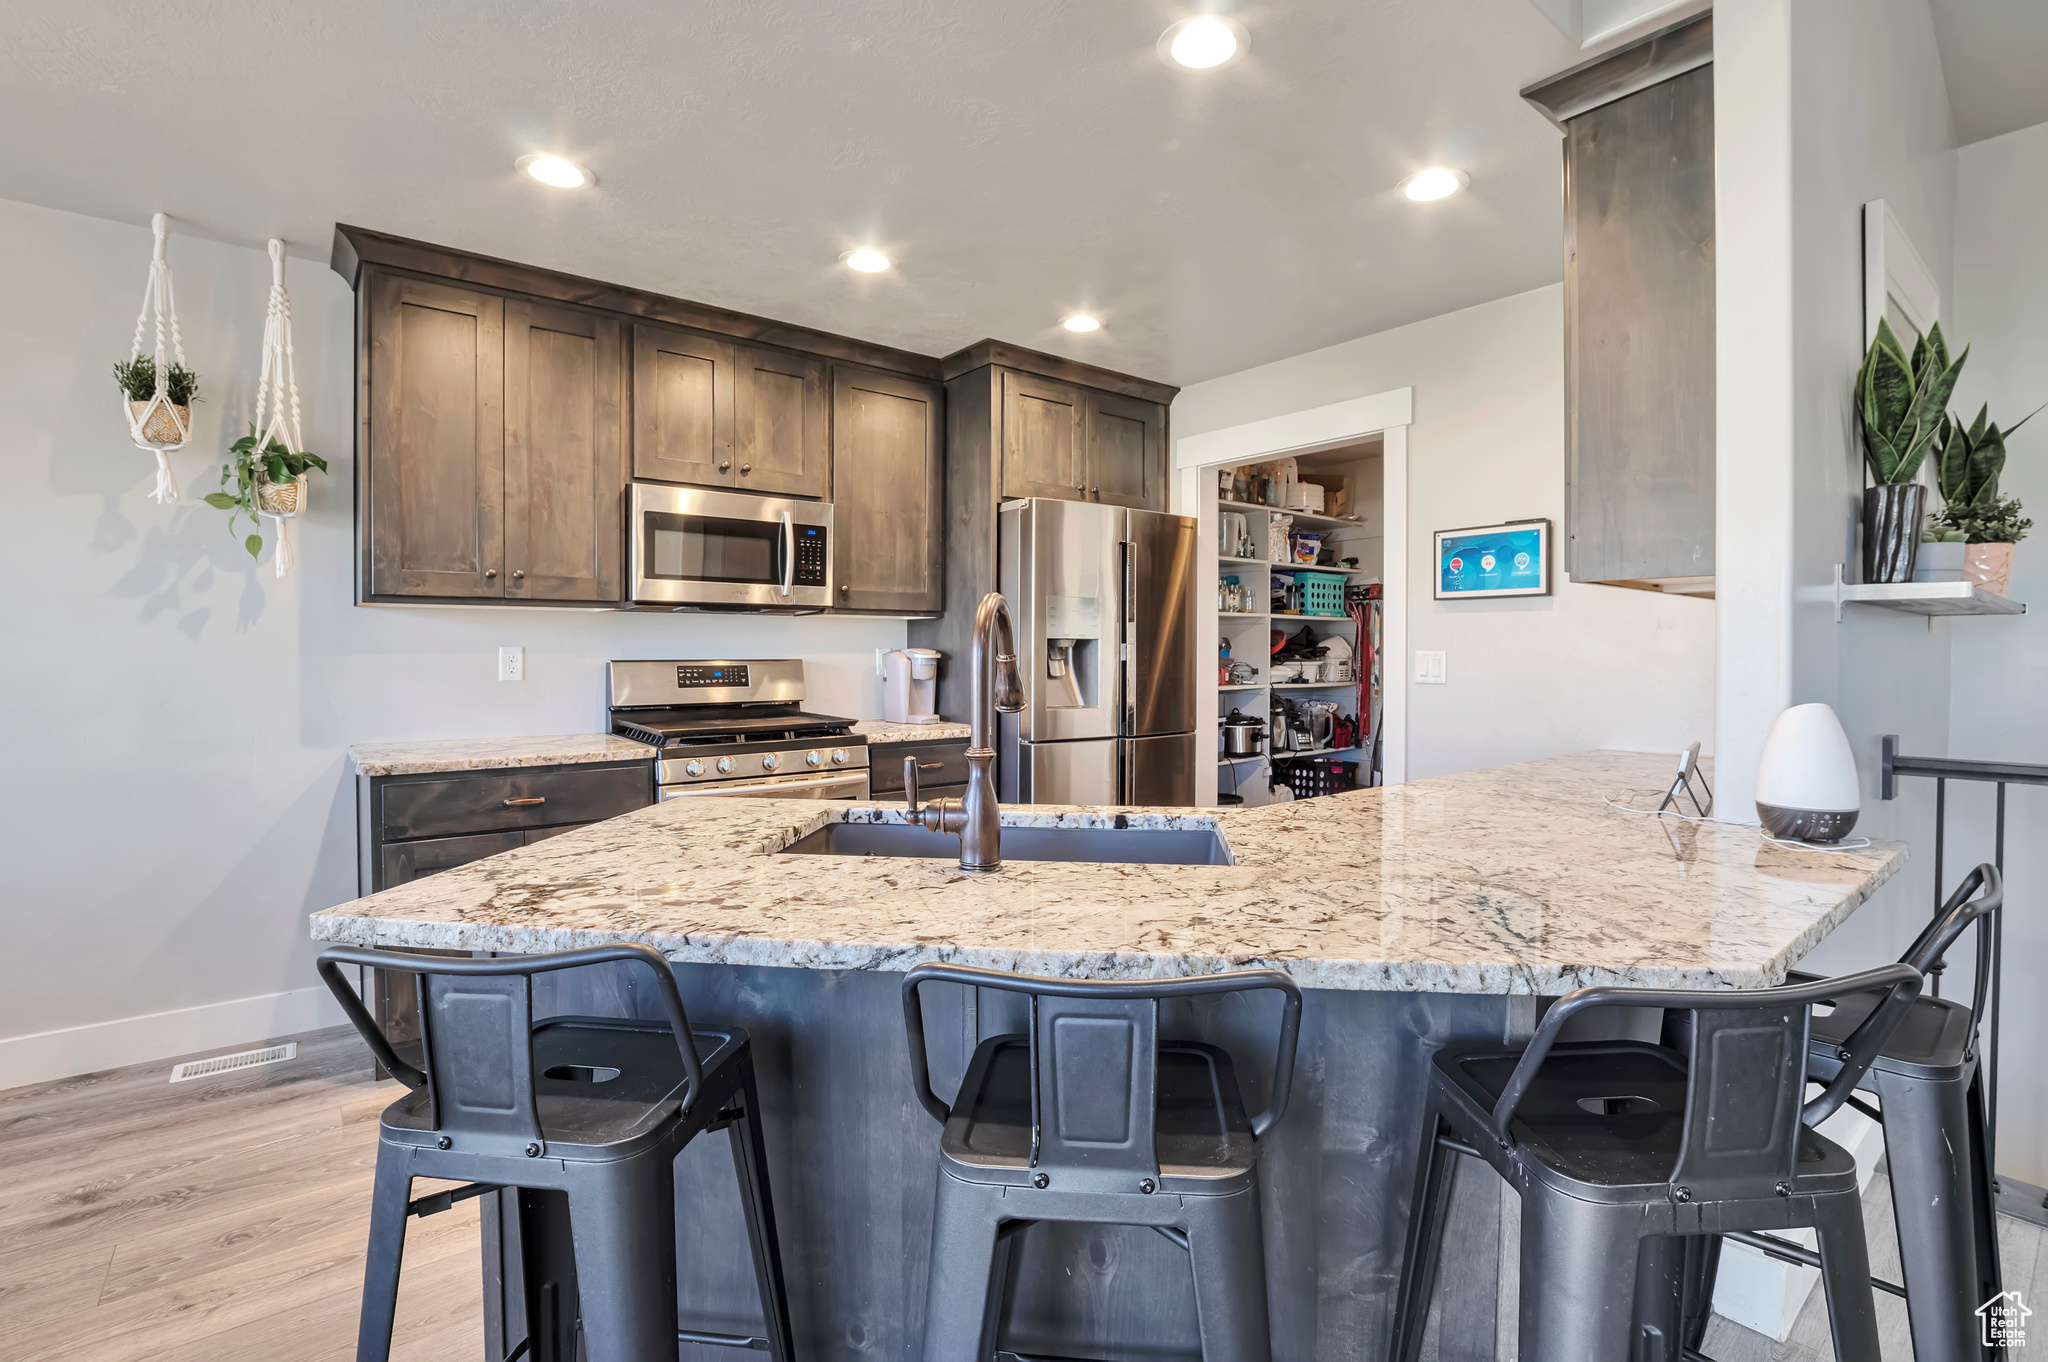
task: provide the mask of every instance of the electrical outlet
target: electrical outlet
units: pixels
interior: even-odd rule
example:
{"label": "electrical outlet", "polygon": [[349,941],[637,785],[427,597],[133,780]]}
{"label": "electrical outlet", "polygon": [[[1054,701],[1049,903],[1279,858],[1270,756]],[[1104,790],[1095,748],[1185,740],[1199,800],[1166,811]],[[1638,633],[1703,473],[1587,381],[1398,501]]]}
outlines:
{"label": "electrical outlet", "polygon": [[1414,679],[1417,684],[1446,684],[1446,654],[1442,651],[1417,651],[1414,655],[1415,666]]}
{"label": "electrical outlet", "polygon": [[524,680],[524,647],[510,646],[500,648],[498,654],[498,677],[499,681],[519,682]]}

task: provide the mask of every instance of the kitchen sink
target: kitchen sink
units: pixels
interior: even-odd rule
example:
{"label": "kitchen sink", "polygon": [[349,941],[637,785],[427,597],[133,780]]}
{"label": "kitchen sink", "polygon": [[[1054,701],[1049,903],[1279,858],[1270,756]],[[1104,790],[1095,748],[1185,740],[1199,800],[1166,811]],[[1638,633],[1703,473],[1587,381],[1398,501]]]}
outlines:
{"label": "kitchen sink", "polygon": [[[1125,829],[1098,827],[1003,827],[1000,851],[1004,861],[1027,861],[1138,864],[1226,865],[1234,863],[1221,837],[1213,831],[1182,829]],[[960,853],[959,837],[933,833],[913,824],[831,823],[783,848],[784,854],[957,859]]]}

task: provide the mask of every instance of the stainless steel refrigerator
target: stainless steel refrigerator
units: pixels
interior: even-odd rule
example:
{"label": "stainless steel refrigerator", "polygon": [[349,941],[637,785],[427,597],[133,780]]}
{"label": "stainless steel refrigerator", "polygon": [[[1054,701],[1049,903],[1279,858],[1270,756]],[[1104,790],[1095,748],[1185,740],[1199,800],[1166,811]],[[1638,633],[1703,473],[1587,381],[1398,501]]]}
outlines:
{"label": "stainless steel refrigerator", "polygon": [[1193,804],[1198,746],[1194,593],[1196,522],[1193,518],[1091,503],[1035,498],[1008,503],[1000,509],[999,586],[1013,612],[1025,689],[1024,710],[1002,718],[998,779],[1000,797],[1008,803],[1180,806]]}

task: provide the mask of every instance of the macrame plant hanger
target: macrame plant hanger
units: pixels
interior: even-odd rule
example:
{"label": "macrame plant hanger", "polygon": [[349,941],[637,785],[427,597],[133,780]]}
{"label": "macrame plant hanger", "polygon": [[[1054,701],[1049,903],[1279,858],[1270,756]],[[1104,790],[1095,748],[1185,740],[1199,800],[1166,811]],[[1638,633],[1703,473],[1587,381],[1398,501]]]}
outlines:
{"label": "macrame plant hanger", "polygon": [[[255,489],[258,508],[275,521],[278,540],[274,574],[282,579],[293,565],[294,555],[285,522],[304,513],[308,494],[308,478],[303,472],[292,482],[272,483],[263,471],[262,456],[274,438],[293,453],[304,452],[299,395],[295,378],[289,302],[285,286],[285,243],[273,237],[267,245],[273,271],[262,341],[262,359],[252,424],[257,432]],[[289,398],[289,419],[286,412],[287,393]]]}
{"label": "macrame plant hanger", "polygon": [[[171,402],[168,391],[172,358],[178,367],[186,367],[176,315],[172,277],[167,258],[168,219],[162,212],[153,215],[154,253],[131,349],[131,361],[142,356],[145,333],[153,308],[155,323],[155,384],[153,396],[145,402],[124,401],[124,409],[135,446],[155,453],[158,467],[152,498],[161,505],[179,499],[179,490],[167,453],[182,448],[190,437],[190,410]],[[166,322],[169,328],[169,350],[166,345]]]}

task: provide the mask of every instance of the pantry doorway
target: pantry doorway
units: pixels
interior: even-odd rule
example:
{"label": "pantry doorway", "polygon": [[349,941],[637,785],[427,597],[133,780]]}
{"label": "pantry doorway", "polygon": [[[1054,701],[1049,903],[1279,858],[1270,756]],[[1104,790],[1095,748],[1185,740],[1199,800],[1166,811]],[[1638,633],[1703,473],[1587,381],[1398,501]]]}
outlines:
{"label": "pantry doorway", "polygon": [[1173,510],[1198,519],[1197,635],[1202,687],[1214,694],[1203,716],[1216,727],[1213,763],[1197,768],[1197,801],[1205,805],[1259,805],[1405,780],[1406,753],[1407,435],[1412,419],[1412,389],[1400,389],[1175,440]]}

